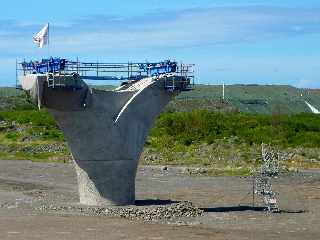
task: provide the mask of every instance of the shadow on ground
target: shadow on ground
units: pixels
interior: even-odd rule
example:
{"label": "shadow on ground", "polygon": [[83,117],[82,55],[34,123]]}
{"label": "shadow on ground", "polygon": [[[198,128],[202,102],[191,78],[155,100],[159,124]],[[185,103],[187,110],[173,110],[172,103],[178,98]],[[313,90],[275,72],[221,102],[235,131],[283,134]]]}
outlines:
{"label": "shadow on ground", "polygon": [[250,211],[257,211],[262,212],[266,210],[266,208],[265,207],[261,207],[243,206],[232,206],[228,207],[224,207],[206,208],[199,208],[202,210],[209,213],[212,212],[233,212]]}
{"label": "shadow on ground", "polygon": [[168,205],[176,203],[179,203],[179,201],[166,200],[154,199],[147,199],[143,200],[136,200],[135,203],[136,206],[144,206],[161,205]]}
{"label": "shadow on ground", "polygon": [[[247,211],[262,212],[266,212],[268,208],[264,207],[260,207],[246,206],[232,206],[228,207],[224,207],[206,208],[199,208],[205,212],[210,213],[212,213],[217,212],[215,213],[222,212],[242,212]],[[291,214],[305,213],[308,211],[304,210],[287,210],[283,209],[276,213]]]}

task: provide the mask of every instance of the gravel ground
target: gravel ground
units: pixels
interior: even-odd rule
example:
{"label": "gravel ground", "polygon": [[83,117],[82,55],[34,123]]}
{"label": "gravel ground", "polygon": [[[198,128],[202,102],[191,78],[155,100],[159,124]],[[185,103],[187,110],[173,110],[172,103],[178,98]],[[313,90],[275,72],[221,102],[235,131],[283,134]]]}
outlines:
{"label": "gravel ground", "polygon": [[277,214],[270,214],[262,210],[261,199],[255,199],[255,206],[252,205],[252,179],[243,177],[212,177],[190,176],[185,174],[186,168],[162,167],[139,167],[136,184],[137,199],[136,206],[99,208],[81,206],[78,202],[76,176],[72,164],[53,164],[33,163],[26,161],[0,161],[0,239],[156,239],[297,239],[315,240],[320,238],[320,171],[316,170],[284,175],[274,181],[275,190],[279,193],[279,201],[282,212]]}
{"label": "gravel ground", "polygon": [[145,222],[158,222],[176,224],[189,224],[180,220],[193,217],[203,216],[203,211],[198,208],[194,207],[191,202],[180,202],[178,203],[170,204],[166,206],[136,207],[110,207],[106,208],[96,207],[90,207],[68,206],[57,206],[53,205],[47,206],[43,205],[34,209],[45,213],[49,212],[53,213],[57,213],[82,214],[88,216],[100,216],[117,217],[129,219],[134,220],[141,220]]}

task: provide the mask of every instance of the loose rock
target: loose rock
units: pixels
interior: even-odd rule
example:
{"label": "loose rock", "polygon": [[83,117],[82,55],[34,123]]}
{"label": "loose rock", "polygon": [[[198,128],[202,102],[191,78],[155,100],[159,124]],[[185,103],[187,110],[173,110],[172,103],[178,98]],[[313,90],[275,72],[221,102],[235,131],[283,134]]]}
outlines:
{"label": "loose rock", "polygon": [[165,206],[139,208],[133,207],[120,208],[116,207],[104,208],[96,207],[88,207],[66,206],[52,206],[54,205],[46,206],[42,206],[36,209],[43,212],[64,212],[62,213],[70,212],[81,213],[86,215],[95,216],[103,216],[118,217],[130,219],[135,220],[140,220],[148,222],[161,221],[161,220],[170,221],[181,218],[188,218],[201,216],[204,211],[197,208],[190,202],[181,202]]}

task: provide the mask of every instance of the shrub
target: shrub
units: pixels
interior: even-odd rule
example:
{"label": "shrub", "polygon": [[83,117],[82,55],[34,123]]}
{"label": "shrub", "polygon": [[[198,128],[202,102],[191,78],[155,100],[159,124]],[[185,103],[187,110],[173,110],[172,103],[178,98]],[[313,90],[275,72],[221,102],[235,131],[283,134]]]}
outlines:
{"label": "shrub", "polygon": [[263,142],[284,147],[292,146],[293,147],[297,146],[316,147],[320,147],[320,116],[305,113],[291,116],[285,115],[278,116],[277,120],[277,124],[274,124],[274,117],[270,115],[258,115],[238,113],[222,113],[212,112],[205,110],[195,110],[191,112],[169,113],[163,113],[158,120],[151,132],[151,136],[161,138],[168,136],[172,137],[176,141],[187,146],[193,143],[205,143],[212,144],[215,140],[234,137],[238,138],[240,142],[244,142],[250,144],[260,144]]}

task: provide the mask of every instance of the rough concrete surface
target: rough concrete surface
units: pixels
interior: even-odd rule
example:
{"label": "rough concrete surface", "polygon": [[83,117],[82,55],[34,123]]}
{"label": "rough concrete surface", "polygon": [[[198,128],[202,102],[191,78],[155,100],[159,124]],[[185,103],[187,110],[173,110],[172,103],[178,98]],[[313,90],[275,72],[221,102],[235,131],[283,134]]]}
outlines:
{"label": "rough concrete surface", "polygon": [[[137,198],[135,206],[102,208],[88,207],[78,204],[79,198],[76,183],[76,173],[72,165],[66,164],[49,164],[33,163],[26,161],[0,161],[0,239],[146,239],[262,239],[278,239],[293,240],[298,239],[315,240],[320,238],[320,171],[316,170],[284,175],[274,181],[275,190],[279,192],[279,201],[282,212],[275,214],[266,213],[259,207],[260,201],[256,201],[256,207],[252,208],[251,178],[235,177],[195,177],[184,175],[181,168],[139,167],[136,185]],[[177,211],[192,212],[199,209],[205,212],[194,216],[182,215],[175,218],[139,219],[130,217],[131,213],[148,214],[152,212],[162,211],[167,215]],[[193,203],[186,207],[182,201],[188,201]],[[106,211],[116,213],[109,216]]]}
{"label": "rough concrete surface", "polygon": [[104,91],[91,89],[82,81],[76,81],[81,85],[77,88],[63,87],[49,88],[44,75],[34,75],[21,76],[22,88],[29,92],[38,104],[45,106],[54,117],[64,134],[73,156],[77,172],[80,199],[80,203],[88,205],[126,205],[134,203],[135,197],[135,179],[139,158],[143,150],[145,140],[154,121],[174,95],[180,91],[170,92],[164,88],[165,81],[172,79],[180,80],[181,77],[170,74],[157,77],[149,77],[123,86],[113,91]]}

